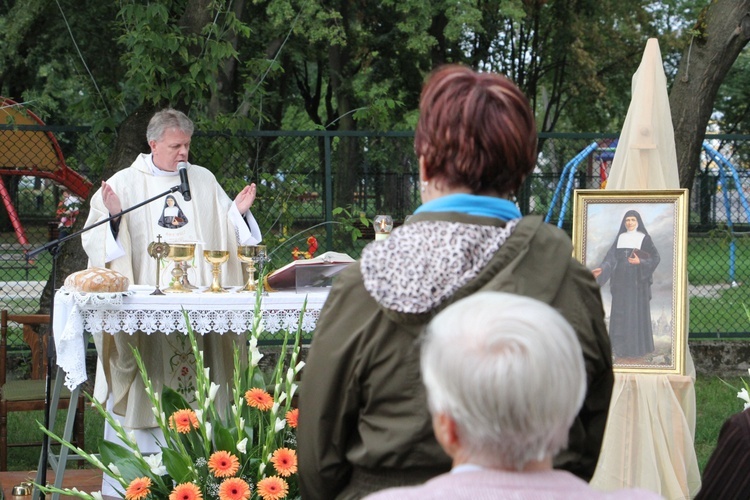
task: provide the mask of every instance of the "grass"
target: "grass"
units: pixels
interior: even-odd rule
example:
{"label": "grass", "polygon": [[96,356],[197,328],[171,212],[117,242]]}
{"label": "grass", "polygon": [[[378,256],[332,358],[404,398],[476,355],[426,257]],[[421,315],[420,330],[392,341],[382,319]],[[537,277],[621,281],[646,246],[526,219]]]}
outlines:
{"label": "grass", "polygon": [[[711,453],[715,447],[719,432],[723,423],[729,416],[742,410],[742,402],[736,396],[736,391],[725,384],[719,377],[698,375],[695,386],[697,412],[696,417],[695,447],[700,469],[702,472]],[[38,438],[41,439],[41,432],[35,422],[42,421],[42,412],[12,413],[9,418],[9,439],[16,442]],[[87,407],[85,417],[85,449],[89,452],[96,452],[103,433],[103,418],[92,407]],[[38,463],[40,448],[16,448],[9,451],[9,469],[35,471]],[[741,377],[730,377],[725,379],[731,385],[738,388],[742,386]],[[65,415],[63,410],[58,415],[56,432],[61,433]]]}
{"label": "grass", "polygon": [[[700,470],[702,472],[711,453],[714,450],[721,426],[728,417],[742,410],[742,401],[736,397],[736,390],[729,387],[718,376],[698,376],[695,384],[696,400],[696,427],[694,443]],[[742,387],[742,381],[740,377],[722,378],[734,387]]]}
{"label": "grass", "polygon": [[720,298],[704,297],[690,297],[689,301],[690,313],[690,321],[689,330],[691,338],[695,338],[709,334],[714,334],[746,332],[750,329],[750,324],[743,305],[750,304],[750,286],[740,286],[735,288],[727,288],[718,292]]}
{"label": "grass", "polygon": [[[727,283],[729,279],[730,251],[730,245],[728,239],[719,237],[689,237],[688,242],[688,261],[687,265],[689,280],[692,285],[699,285],[721,283]],[[750,253],[750,237],[736,237],[735,242],[735,276],[738,281],[742,277],[750,276],[750,259],[746,258]]]}
{"label": "grass", "polygon": [[[43,434],[38,425],[44,423],[44,413],[40,410],[30,412],[18,412],[10,413],[8,417],[8,442],[12,443],[37,441],[41,442]],[[93,453],[98,452],[99,442],[103,436],[104,420],[95,409],[87,405],[84,418],[85,422],[84,426],[85,440],[84,447],[85,451]],[[41,448],[41,445],[36,447],[8,448],[8,470],[37,471]],[[59,410],[57,416],[54,431],[57,435],[61,436],[63,432],[67,410]],[[76,467],[73,463],[68,467]]]}

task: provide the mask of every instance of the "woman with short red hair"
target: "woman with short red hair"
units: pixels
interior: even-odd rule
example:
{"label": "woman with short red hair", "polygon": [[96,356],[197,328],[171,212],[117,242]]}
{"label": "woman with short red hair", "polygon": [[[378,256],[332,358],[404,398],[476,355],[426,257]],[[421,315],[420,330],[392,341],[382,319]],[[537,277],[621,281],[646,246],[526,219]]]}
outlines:
{"label": "woman with short red hair", "polygon": [[571,429],[568,446],[555,457],[555,466],[569,470],[587,480],[593,475],[602,441],[613,381],[610,347],[599,290],[592,274],[573,258],[569,236],[535,216],[523,217],[512,199],[535,164],[537,135],[533,115],[526,98],[510,80],[498,74],[479,73],[462,66],[445,66],[432,74],[423,89],[414,146],[418,157],[422,204],[405,225],[394,230],[388,239],[372,242],[363,250],[361,259],[337,277],[317,324],[303,374],[298,433],[301,492],[304,499],[354,499],[388,487],[417,484],[451,469],[451,462],[434,437],[424,389],[420,378],[418,339],[429,320],[452,303],[480,291],[504,291],[536,298],[556,308],[573,327],[584,351],[588,386],[583,406]]}

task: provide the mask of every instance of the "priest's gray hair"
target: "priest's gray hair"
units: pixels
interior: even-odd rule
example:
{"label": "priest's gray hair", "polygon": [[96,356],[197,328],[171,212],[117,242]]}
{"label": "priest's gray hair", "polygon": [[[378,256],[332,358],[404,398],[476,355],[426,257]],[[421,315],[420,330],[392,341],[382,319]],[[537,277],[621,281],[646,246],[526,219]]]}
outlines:
{"label": "priest's gray hair", "polygon": [[497,292],[480,292],[452,304],[433,319],[427,328],[421,348],[421,368],[430,410],[433,415],[445,414],[455,421],[460,444],[472,463],[507,470],[521,470],[530,461],[552,457],[567,445],[569,429],[582,404],[586,388],[586,375],[581,347],[571,325],[552,307],[537,300],[517,295]]}
{"label": "priest's gray hair", "polygon": [[148,142],[160,140],[166,130],[174,128],[180,130],[189,136],[192,136],[194,129],[194,124],[185,114],[178,110],[170,108],[166,108],[155,113],[149,122],[146,135]]}

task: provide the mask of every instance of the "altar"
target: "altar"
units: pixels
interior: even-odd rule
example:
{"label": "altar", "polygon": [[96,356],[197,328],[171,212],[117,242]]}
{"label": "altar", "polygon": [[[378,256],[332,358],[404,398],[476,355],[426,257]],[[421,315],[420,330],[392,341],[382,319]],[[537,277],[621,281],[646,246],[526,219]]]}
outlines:
{"label": "altar", "polygon": [[[238,291],[241,287],[235,287],[227,293],[211,293],[200,290],[193,293],[151,295],[154,286],[131,286],[127,293],[119,294],[96,294],[70,293],[62,289],[55,293],[53,327],[58,366],[65,372],[65,384],[71,391],[87,380],[85,361],[87,337],[84,333],[132,334],[139,331],[149,334],[159,332],[188,334],[183,312],[187,313],[193,331],[198,335],[231,333],[242,334],[251,330],[255,318],[256,294]],[[318,292],[301,294],[291,291],[272,292],[261,297],[260,310],[265,339],[271,340],[282,331],[295,331],[300,321],[300,313],[305,305],[300,325],[303,335],[309,337],[314,329],[329,288],[321,288]]]}
{"label": "altar", "polygon": [[[203,288],[190,293],[151,295],[154,286],[131,286],[127,292],[100,294],[72,292],[63,288],[57,291],[54,298],[53,331],[57,356],[57,379],[51,395],[51,424],[53,426],[60,394],[63,384],[73,392],[63,435],[64,440],[70,440],[77,397],[83,383],[87,381],[86,351],[91,334],[130,335],[140,331],[148,335],[160,332],[168,335],[187,334],[188,326],[184,319],[186,314],[193,331],[199,335],[229,334],[242,335],[250,331],[259,313],[263,335],[260,341],[280,339],[283,331],[296,332],[299,327],[304,337],[309,339],[328,294],[328,287],[304,294],[291,291],[272,292],[262,295],[258,305],[256,292],[242,292],[240,287],[229,288],[226,293],[212,293]],[[49,454],[51,467],[55,470],[55,486],[62,482],[68,455],[67,449],[63,447],[59,456]],[[36,476],[39,482],[42,467]]]}

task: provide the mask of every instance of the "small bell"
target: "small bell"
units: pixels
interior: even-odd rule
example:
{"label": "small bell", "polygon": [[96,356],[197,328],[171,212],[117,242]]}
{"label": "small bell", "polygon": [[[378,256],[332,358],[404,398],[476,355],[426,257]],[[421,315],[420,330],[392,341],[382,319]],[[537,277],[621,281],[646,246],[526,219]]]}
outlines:
{"label": "small bell", "polygon": [[27,500],[31,499],[33,487],[33,484],[28,482],[24,482],[17,485],[13,486],[11,493],[11,500]]}

